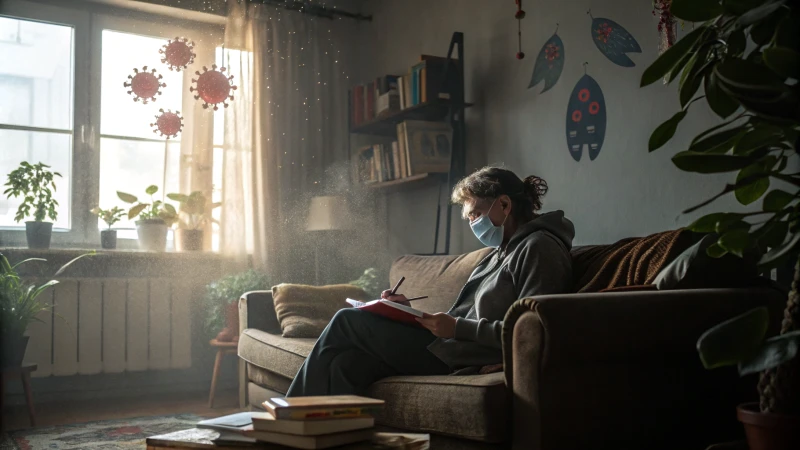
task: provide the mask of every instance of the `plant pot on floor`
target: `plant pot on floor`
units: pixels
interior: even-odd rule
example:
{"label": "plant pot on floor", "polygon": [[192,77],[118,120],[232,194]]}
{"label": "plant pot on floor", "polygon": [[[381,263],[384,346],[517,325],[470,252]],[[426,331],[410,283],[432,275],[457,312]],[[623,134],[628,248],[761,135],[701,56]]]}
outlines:
{"label": "plant pot on floor", "polygon": [[220,331],[216,337],[216,340],[226,342],[231,342],[229,341],[237,342],[239,338],[239,321],[238,300],[234,300],[225,307],[225,327]]}
{"label": "plant pot on floor", "polygon": [[11,336],[5,335],[1,335],[2,343],[0,343],[0,366],[4,368],[15,367],[20,367],[22,363],[28,343],[29,337],[22,335]]}
{"label": "plant pot on floor", "polygon": [[117,230],[102,230],[101,233],[101,247],[104,249],[116,249],[117,245]]}
{"label": "plant pot on floor", "polygon": [[800,416],[785,415],[760,412],[759,403],[747,403],[737,406],[737,418],[743,423],[748,444],[749,450],[795,450],[800,448]]}
{"label": "plant pot on floor", "polygon": [[161,219],[143,219],[136,222],[139,246],[139,248],[148,251],[163,252],[166,248],[166,244],[168,228],[165,222]]}
{"label": "plant pot on floor", "polygon": [[53,222],[36,222],[30,221],[26,223],[26,236],[29,249],[49,249],[51,239]]}
{"label": "plant pot on floor", "polygon": [[204,235],[203,230],[181,229],[177,229],[175,232],[176,251],[203,251],[203,239]]}

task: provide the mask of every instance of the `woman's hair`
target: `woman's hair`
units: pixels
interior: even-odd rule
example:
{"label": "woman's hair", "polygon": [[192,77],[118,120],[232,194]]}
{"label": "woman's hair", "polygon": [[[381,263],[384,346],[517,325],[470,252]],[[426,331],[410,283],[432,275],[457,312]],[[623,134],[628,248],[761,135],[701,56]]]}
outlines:
{"label": "woman's hair", "polygon": [[533,218],[534,214],[541,209],[543,196],[548,192],[548,186],[544,179],[536,176],[529,176],[522,180],[512,171],[496,167],[485,167],[460,180],[454,188],[451,198],[453,203],[461,205],[471,199],[479,199],[492,200],[506,194],[511,200],[513,205],[512,214],[518,221],[527,221]]}

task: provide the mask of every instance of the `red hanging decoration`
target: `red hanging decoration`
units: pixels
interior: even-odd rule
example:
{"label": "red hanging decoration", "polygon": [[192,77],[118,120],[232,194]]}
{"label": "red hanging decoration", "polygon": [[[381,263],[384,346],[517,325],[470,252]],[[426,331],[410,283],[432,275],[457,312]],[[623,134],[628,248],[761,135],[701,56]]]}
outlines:
{"label": "red hanging decoration", "polygon": [[671,13],[670,9],[672,0],[653,0],[653,15],[659,18],[658,28],[659,36],[659,53],[662,54],[674,44],[677,39],[677,22],[675,18]]}
{"label": "red hanging decoration", "polygon": [[148,73],[147,66],[143,66],[141,73],[137,68],[133,69],[135,75],[128,75],[129,82],[124,82],[124,87],[128,87],[131,89],[126,93],[134,95],[134,101],[139,102],[141,99],[143,104],[147,104],[149,100],[156,101],[156,95],[161,95],[161,88],[166,87],[166,83],[160,82],[162,75],[156,75],[156,69],[152,69]]}
{"label": "red hanging decoration", "polygon": [[218,104],[222,103],[224,107],[229,107],[225,100],[233,100],[232,90],[236,90],[237,86],[233,85],[232,81],[234,77],[225,75],[226,68],[222,67],[217,70],[217,65],[212,65],[211,71],[205,66],[203,66],[203,73],[196,71],[197,79],[192,79],[192,83],[196,83],[196,87],[190,87],[190,92],[196,91],[195,99],[200,99],[204,100],[203,109],[213,105],[213,110],[218,110]]}
{"label": "red hanging decoration", "polygon": [[182,68],[185,69],[194,62],[196,55],[193,51],[194,43],[186,38],[180,37],[176,37],[174,41],[172,39],[159,50],[159,53],[163,55],[160,62],[167,64],[171,70],[180,71]]}
{"label": "red hanging decoration", "polygon": [[155,116],[156,122],[150,124],[154,133],[160,133],[161,137],[166,136],[167,139],[176,137],[182,131],[183,125],[183,119],[180,115],[179,111],[172,112],[169,110],[159,109],[160,114]]}
{"label": "red hanging decoration", "polygon": [[524,10],[522,10],[522,0],[514,0],[517,6],[517,10],[514,17],[518,22],[518,52],[516,53],[516,57],[519,61],[525,57],[525,53],[522,52],[521,39],[521,21],[525,16],[526,14]]}

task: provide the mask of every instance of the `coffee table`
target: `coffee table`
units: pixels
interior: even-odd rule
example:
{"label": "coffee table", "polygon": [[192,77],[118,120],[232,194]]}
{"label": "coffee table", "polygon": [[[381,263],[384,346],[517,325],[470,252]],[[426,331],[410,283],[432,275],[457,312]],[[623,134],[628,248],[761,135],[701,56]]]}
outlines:
{"label": "coffee table", "polygon": [[[218,438],[219,434],[216,430],[194,428],[152,437],[146,439],[147,450],[170,449],[178,449],[182,450],[195,449],[240,450],[248,448],[270,450],[286,450],[290,447],[260,442],[252,445],[220,446],[213,443],[213,439]],[[429,435],[423,434],[376,433],[376,436],[384,437],[390,439],[404,437],[413,439],[413,444],[407,448],[425,450],[429,449]],[[375,446],[370,443],[360,443],[346,446],[336,447],[337,450],[370,450],[378,448],[382,449],[393,448],[384,446]]]}

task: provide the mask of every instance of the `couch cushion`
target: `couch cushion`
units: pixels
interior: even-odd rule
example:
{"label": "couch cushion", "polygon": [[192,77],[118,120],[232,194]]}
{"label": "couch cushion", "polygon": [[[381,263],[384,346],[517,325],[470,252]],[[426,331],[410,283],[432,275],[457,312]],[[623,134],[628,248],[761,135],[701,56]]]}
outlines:
{"label": "couch cushion", "polygon": [[271,371],[253,364],[247,363],[247,379],[252,382],[258,385],[276,392],[284,394],[288,391],[292,381],[292,378],[277,374]]}
{"label": "couch cushion", "polygon": [[255,329],[245,329],[241,334],[238,346],[238,353],[239,357],[250,363],[291,379],[295,377],[300,367],[311,350],[316,340],[308,338],[287,338]]}
{"label": "couch cushion", "polygon": [[369,301],[368,295],[359,287],[347,284],[320,286],[312,286],[297,284],[280,284],[272,287],[273,300],[275,311],[281,327],[283,336],[293,338],[317,338],[339,309],[350,307],[345,299],[350,298],[362,301]]}
{"label": "couch cushion", "polygon": [[503,373],[493,373],[487,375],[404,376],[390,377],[379,381],[370,387],[370,396],[386,400],[385,410],[376,420],[381,424],[402,429],[457,436],[487,442],[504,442],[509,434],[510,410],[510,395],[505,385]]}
{"label": "couch cushion", "polygon": [[414,302],[414,308],[430,313],[446,311],[451,307],[460,291],[479,262],[493,250],[489,248],[484,248],[473,252],[461,255],[431,256],[405,255],[396,259],[392,265],[390,272],[390,285],[394,286],[402,276],[407,277],[398,292],[409,296],[421,296],[426,295],[430,298]]}

